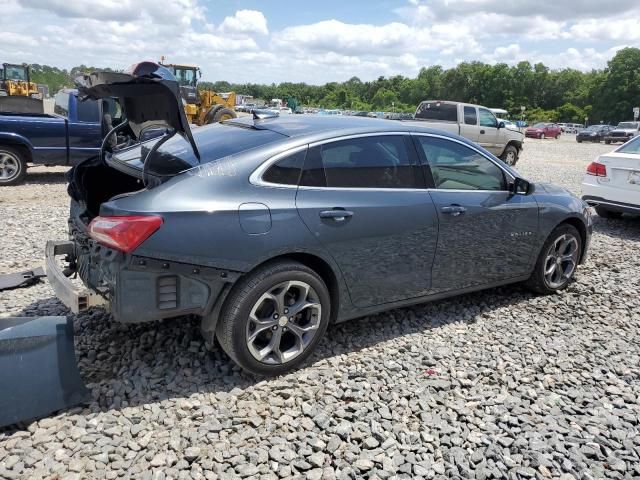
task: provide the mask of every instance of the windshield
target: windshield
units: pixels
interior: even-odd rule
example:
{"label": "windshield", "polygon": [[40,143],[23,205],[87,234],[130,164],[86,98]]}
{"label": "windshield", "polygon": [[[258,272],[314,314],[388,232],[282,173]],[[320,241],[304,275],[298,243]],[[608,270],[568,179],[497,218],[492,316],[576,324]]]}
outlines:
{"label": "windshield", "polygon": [[181,86],[196,86],[196,73],[195,69],[191,68],[175,67],[175,76]]}
{"label": "windshield", "polygon": [[597,131],[603,128],[602,126],[598,125],[591,125],[593,126],[589,126],[586,130],[593,131]]}
{"label": "windshield", "polygon": [[618,148],[616,151],[620,153],[636,154],[640,154],[640,136],[636,136],[635,138]]}
{"label": "windshield", "polygon": [[533,128],[543,128],[547,125],[544,123],[538,123],[534,125]]}
{"label": "windshield", "polygon": [[617,128],[624,129],[637,129],[638,127],[638,123],[636,122],[622,122],[618,124]]}
{"label": "windshield", "polygon": [[28,81],[27,80],[26,68],[21,66],[13,66],[7,65],[5,68],[6,80],[24,81]]}

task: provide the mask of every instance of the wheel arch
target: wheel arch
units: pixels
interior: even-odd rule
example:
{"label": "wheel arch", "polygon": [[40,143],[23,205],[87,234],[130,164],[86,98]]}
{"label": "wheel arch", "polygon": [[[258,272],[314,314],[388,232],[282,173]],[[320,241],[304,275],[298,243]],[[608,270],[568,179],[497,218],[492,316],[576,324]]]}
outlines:
{"label": "wheel arch", "polygon": [[27,162],[33,162],[33,148],[29,141],[23,137],[14,134],[4,133],[0,133],[0,147],[5,146],[15,148],[19,150],[24,153]]}
{"label": "wheel arch", "polygon": [[269,263],[290,260],[298,262],[311,269],[319,275],[326,285],[329,291],[332,306],[331,310],[330,323],[335,323],[337,319],[341,304],[341,300],[345,297],[341,291],[338,276],[329,262],[317,255],[306,252],[293,252],[282,254],[268,259],[255,266],[249,273]]}

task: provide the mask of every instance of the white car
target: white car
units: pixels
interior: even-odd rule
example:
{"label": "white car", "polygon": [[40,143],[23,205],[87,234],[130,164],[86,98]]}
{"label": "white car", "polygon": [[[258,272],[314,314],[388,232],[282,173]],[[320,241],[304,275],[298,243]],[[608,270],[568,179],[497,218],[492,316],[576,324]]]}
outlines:
{"label": "white car", "polygon": [[601,155],[596,161],[589,164],[585,177],[582,184],[583,200],[594,207],[599,216],[606,218],[618,218],[624,213],[640,214],[640,135],[636,137],[609,153]]}

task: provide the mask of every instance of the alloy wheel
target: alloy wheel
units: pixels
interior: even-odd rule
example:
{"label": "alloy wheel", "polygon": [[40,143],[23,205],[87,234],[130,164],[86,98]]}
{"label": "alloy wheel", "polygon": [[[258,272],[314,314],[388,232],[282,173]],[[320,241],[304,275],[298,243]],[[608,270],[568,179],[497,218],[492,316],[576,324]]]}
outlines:
{"label": "alloy wheel", "polygon": [[516,161],[516,155],[513,151],[509,151],[506,153],[506,157],[505,159],[507,164],[511,166],[515,165]]}
{"label": "alloy wheel", "polygon": [[0,180],[7,181],[12,179],[18,175],[20,171],[21,167],[19,159],[13,154],[9,152],[5,151],[0,151]]}
{"label": "alloy wheel", "polygon": [[314,338],[319,328],[321,319],[321,303],[317,293],[308,283],[301,281],[286,281],[278,284],[262,294],[252,307],[246,329],[246,340],[249,351],[256,360],[268,364],[282,364],[290,361],[297,357],[307,348]]}
{"label": "alloy wheel", "polygon": [[550,288],[558,289],[568,282],[574,272],[578,262],[579,248],[579,242],[572,234],[563,234],[556,239],[550,247],[547,253],[544,266],[544,274],[545,280]]}

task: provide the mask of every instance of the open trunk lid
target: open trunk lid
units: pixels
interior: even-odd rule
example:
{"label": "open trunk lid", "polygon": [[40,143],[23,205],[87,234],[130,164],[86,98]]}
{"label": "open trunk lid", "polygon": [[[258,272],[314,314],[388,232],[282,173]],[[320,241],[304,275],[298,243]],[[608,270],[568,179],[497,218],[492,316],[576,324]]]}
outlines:
{"label": "open trunk lid", "polygon": [[127,122],[137,141],[143,141],[146,133],[151,129],[166,128],[172,133],[181,135],[189,142],[196,158],[200,158],[187,118],[182,105],[179,83],[173,75],[167,68],[152,62],[141,62],[130,67],[124,72],[97,71],[90,74],[78,77],[76,81],[81,99],[88,98],[96,100],[112,97],[118,98]]}

